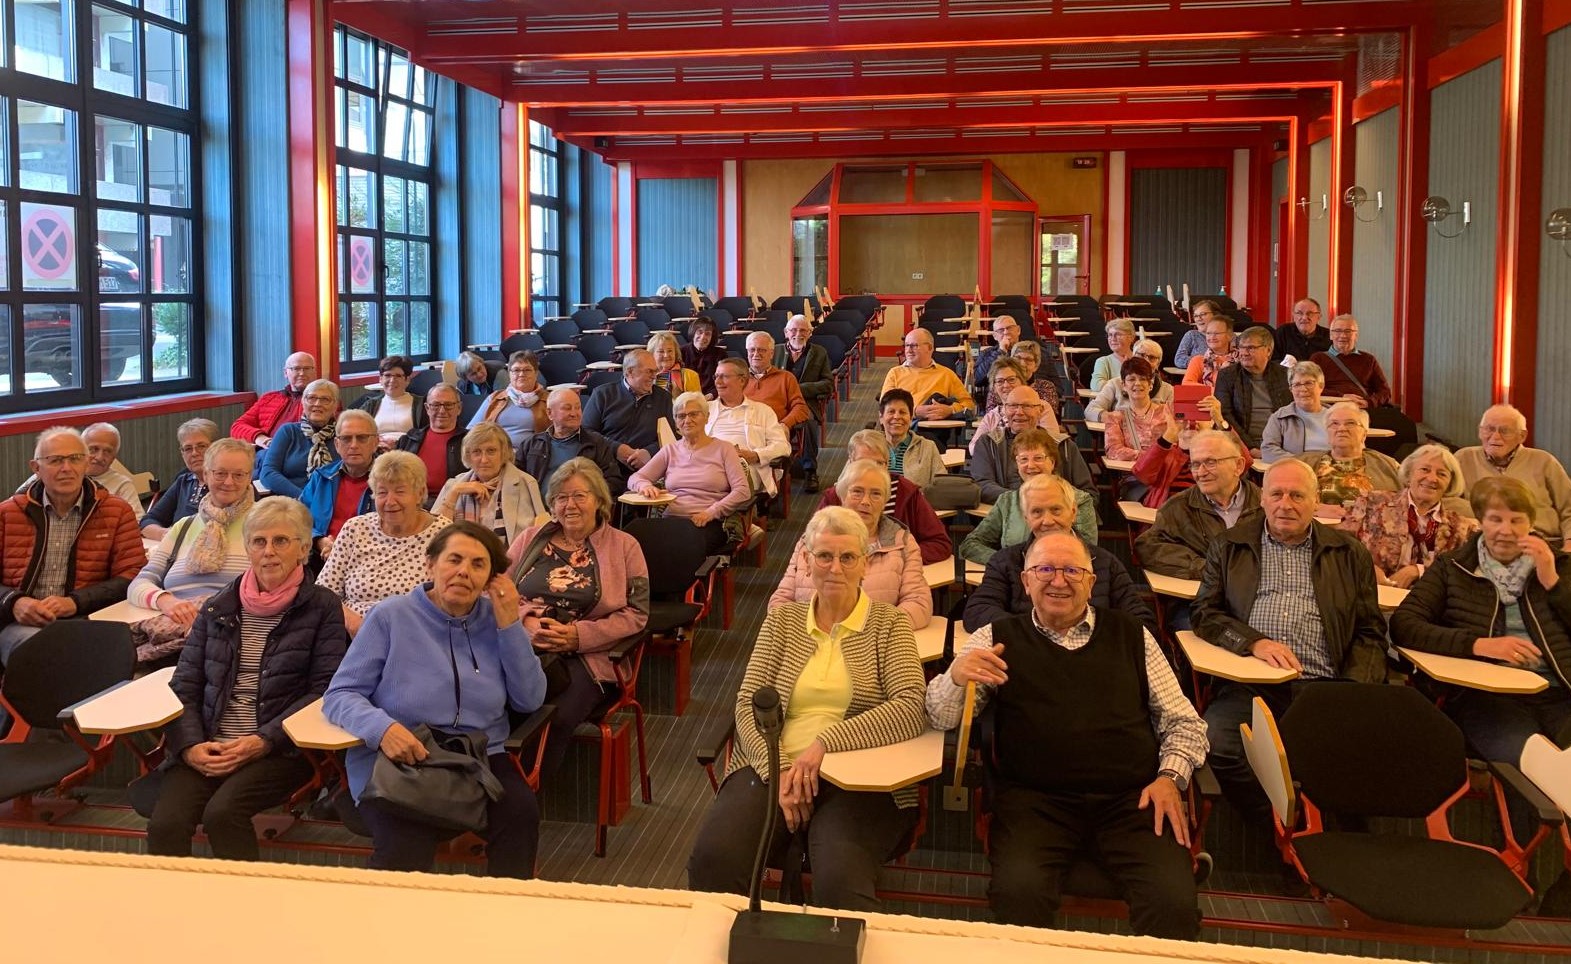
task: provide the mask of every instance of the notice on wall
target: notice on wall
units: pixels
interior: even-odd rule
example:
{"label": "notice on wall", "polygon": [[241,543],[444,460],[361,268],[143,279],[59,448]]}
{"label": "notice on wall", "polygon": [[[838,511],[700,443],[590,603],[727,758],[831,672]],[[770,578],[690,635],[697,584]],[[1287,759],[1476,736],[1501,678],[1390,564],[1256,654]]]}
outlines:
{"label": "notice on wall", "polygon": [[1051,250],[1056,251],[1067,251],[1074,252],[1077,248],[1077,235],[1071,233],[1051,234]]}

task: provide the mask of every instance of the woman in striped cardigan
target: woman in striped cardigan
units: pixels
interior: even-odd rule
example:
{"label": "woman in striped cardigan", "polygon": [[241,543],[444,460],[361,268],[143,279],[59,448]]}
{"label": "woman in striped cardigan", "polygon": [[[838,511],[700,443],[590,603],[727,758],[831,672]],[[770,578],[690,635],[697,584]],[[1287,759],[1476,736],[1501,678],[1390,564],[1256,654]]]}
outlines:
{"label": "woman in striped cardigan", "polygon": [[[925,730],[923,676],[908,615],[888,604],[871,601],[861,587],[870,546],[867,528],[852,510],[833,507],[819,510],[807,526],[803,563],[812,568],[813,599],[772,608],[762,625],[735,706],[735,744],[726,778],[705,818],[688,865],[690,887],[696,890],[747,893],[765,800],[775,799],[781,810],[771,848],[778,851],[798,832],[813,865],[815,904],[853,910],[878,910],[875,884],[881,864],[894,857],[917,821],[915,788],[889,793],[846,791],[818,778],[824,754],[889,745],[916,737]],[[768,772],[768,746],[752,715],[753,695],[763,687],[776,689],[785,723],[780,737],[781,769],[776,780]]]}

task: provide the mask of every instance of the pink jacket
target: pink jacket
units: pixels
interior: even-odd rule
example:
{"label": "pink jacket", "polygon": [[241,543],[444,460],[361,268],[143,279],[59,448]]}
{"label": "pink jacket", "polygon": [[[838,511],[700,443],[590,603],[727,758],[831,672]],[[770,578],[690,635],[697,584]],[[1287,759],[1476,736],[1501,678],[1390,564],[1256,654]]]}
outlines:
{"label": "pink jacket", "polygon": [[[862,582],[862,588],[873,601],[886,603],[908,613],[914,631],[924,628],[932,619],[932,593],[926,582],[920,548],[912,533],[899,523],[886,516],[880,520],[879,538],[873,547]],[[805,545],[800,539],[792,553],[790,563],[779,586],[768,601],[771,609],[790,602],[806,602],[812,598],[813,589],[809,567],[804,562]]]}
{"label": "pink jacket", "polygon": [[[601,595],[595,606],[582,618],[576,621],[579,639],[579,653],[596,681],[616,681],[607,651],[619,641],[643,632],[649,619],[650,595],[647,564],[641,548],[632,536],[607,524],[603,524],[588,537],[595,556]],[[545,544],[561,528],[555,521],[525,529],[513,543],[508,552],[512,565],[509,575],[516,583],[528,566],[534,564]],[[536,614],[526,607],[523,616]]]}

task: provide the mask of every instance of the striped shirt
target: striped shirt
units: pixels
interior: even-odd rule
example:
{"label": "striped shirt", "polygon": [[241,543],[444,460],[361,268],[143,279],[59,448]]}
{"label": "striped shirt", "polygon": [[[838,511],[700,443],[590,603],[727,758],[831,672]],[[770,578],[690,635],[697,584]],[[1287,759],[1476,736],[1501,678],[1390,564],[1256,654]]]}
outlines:
{"label": "striped shirt", "polygon": [[[1209,749],[1206,725],[1182,691],[1172,670],[1149,630],[1142,630],[1148,683],[1148,706],[1154,731],[1160,742],[1159,770],[1172,772],[1186,782],[1203,762]],[[966,687],[955,683],[948,672],[942,672],[928,684],[926,694],[927,715],[935,729],[952,730],[961,721]],[[1033,625],[1049,641],[1070,651],[1078,650],[1090,642],[1095,626],[1095,609],[1088,606],[1084,618],[1067,632],[1058,633],[1043,626],[1032,611]],[[957,654],[993,646],[992,627],[988,625],[973,633]],[[978,682],[976,689],[976,713],[980,712],[995,687]]]}
{"label": "striped shirt", "polygon": [[1294,546],[1277,541],[1263,527],[1261,541],[1260,574],[1257,593],[1247,620],[1250,627],[1287,646],[1302,665],[1302,677],[1306,679],[1333,678],[1339,675],[1331,662],[1325,643],[1323,625],[1312,580],[1313,533]]}
{"label": "striped shirt", "polygon": [[908,432],[904,439],[897,445],[891,446],[888,465],[889,471],[892,476],[900,476],[904,474],[904,457],[914,440],[914,433]]}
{"label": "striped shirt", "polygon": [[240,642],[237,672],[227,705],[223,709],[215,734],[216,739],[230,740],[256,733],[258,728],[256,712],[262,657],[270,634],[283,618],[283,613],[273,616],[260,616],[242,611],[240,621]]}

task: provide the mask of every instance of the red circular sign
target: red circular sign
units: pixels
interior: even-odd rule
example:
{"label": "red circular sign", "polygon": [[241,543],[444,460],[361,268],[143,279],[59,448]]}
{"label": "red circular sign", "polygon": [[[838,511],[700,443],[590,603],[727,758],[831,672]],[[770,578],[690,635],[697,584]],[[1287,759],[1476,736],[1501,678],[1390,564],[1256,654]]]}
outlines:
{"label": "red circular sign", "polygon": [[56,280],[68,272],[74,264],[74,240],[72,226],[61,213],[49,208],[42,208],[29,215],[22,224],[22,255],[27,268],[38,277],[45,280]]}
{"label": "red circular sign", "polygon": [[372,284],[372,256],[370,239],[356,236],[350,239],[350,275],[352,286],[360,289],[369,288]]}

